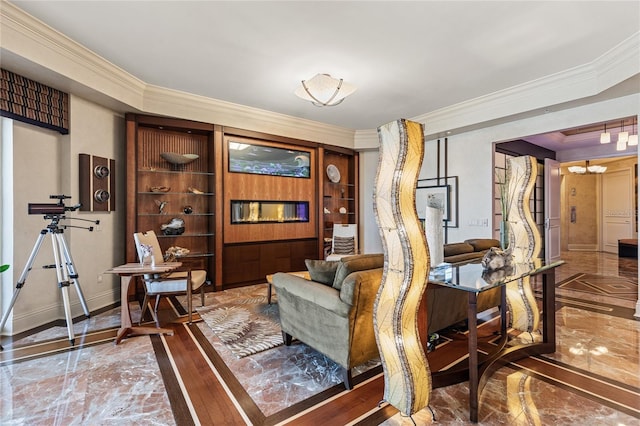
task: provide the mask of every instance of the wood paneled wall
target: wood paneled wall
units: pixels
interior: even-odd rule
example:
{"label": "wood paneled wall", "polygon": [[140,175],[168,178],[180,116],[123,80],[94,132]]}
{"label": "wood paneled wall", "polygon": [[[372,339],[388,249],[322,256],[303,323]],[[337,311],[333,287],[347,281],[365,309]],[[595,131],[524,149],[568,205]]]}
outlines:
{"label": "wood paneled wall", "polygon": [[[235,136],[225,136],[223,142],[223,167],[224,203],[222,207],[224,220],[223,231],[225,244],[249,242],[317,238],[317,175],[314,171],[317,163],[317,149],[313,147],[303,148],[311,153],[310,163],[312,168],[311,178],[300,178],[229,172],[229,157],[228,140],[238,142],[297,150],[301,150],[300,146],[271,141],[251,139]],[[265,223],[231,224],[231,200],[280,201],[309,201],[309,222],[287,223]]]}

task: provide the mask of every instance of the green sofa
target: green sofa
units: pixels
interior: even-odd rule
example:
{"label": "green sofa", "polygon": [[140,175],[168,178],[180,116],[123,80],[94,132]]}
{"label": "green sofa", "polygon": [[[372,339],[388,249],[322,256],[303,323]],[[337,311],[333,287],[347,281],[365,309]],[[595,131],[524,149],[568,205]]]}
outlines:
{"label": "green sofa", "polygon": [[373,325],[373,307],[381,281],[384,259],[383,254],[368,254],[345,257],[335,262],[307,261],[311,280],[285,273],[277,273],[273,275],[272,282],[277,294],[283,337],[286,345],[290,345],[293,337],[322,353],[342,367],[344,384],[347,389],[352,389],[351,369],[379,356]]}
{"label": "green sofa", "polygon": [[[307,261],[311,280],[286,273],[275,273],[271,281],[277,293],[283,337],[286,345],[290,345],[294,337],[327,356],[342,367],[345,387],[352,389],[351,369],[379,356],[373,325],[373,307],[382,278],[384,262],[384,254],[366,254],[346,257],[334,262],[316,261]],[[467,319],[468,296],[466,292],[434,284],[428,284],[426,289],[427,321],[427,331],[429,335]],[[480,312],[500,305],[499,288],[479,294],[476,308]],[[491,246],[495,240],[473,241],[479,249],[467,253],[464,257],[466,262],[481,259],[485,246]],[[468,246],[473,246],[468,242],[464,242]]]}

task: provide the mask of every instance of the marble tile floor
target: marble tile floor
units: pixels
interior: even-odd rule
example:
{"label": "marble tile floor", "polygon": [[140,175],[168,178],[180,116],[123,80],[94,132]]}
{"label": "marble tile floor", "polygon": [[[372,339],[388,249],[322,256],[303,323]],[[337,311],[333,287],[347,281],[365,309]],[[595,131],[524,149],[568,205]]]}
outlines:
{"label": "marble tile floor", "polygon": [[[544,371],[525,364],[516,363],[501,369],[492,376],[480,397],[480,425],[634,425],[640,423],[640,322],[632,318],[634,303],[621,299],[559,289],[558,296],[584,301],[587,305],[621,307],[623,312],[613,315],[607,310],[589,309],[570,303],[560,306],[556,313],[558,351],[536,360],[629,392],[631,401],[624,406],[606,400],[606,396],[555,377],[546,377]],[[60,424],[177,424],[151,339],[145,336],[126,339],[121,345],[97,344],[18,362],[0,361],[0,425]],[[302,344],[279,348],[241,359],[234,359],[203,322],[195,324],[236,376],[251,398],[267,418],[341,382],[334,363]],[[433,390],[430,404],[436,415],[436,423],[427,409],[418,412],[410,419],[397,414],[379,421],[368,415],[354,420],[350,424],[378,424],[391,425],[468,424],[467,385],[463,383]],[[637,260],[629,261],[630,265],[619,265],[616,255],[571,252],[562,254],[567,263],[557,270],[557,282],[579,272],[619,275],[619,266],[626,271],[635,268],[637,278]],[[114,309],[75,324],[74,328],[79,336],[91,330],[117,328],[119,324],[119,309]],[[4,345],[6,352],[40,341],[68,336],[66,327],[55,327]],[[251,291],[266,292],[266,285],[207,294],[207,305],[235,297],[234,292]],[[134,322],[140,310],[131,304]],[[291,418],[289,424],[299,424],[298,420]],[[364,387],[357,386],[353,394]]]}

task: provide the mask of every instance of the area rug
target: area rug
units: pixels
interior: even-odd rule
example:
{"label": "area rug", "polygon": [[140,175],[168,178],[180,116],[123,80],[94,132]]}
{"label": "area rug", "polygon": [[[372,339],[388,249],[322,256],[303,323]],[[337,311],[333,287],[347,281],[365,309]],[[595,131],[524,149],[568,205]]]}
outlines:
{"label": "area rug", "polygon": [[602,275],[583,273],[578,273],[556,284],[558,288],[567,289],[623,299],[628,300],[636,300],[638,290],[637,283],[623,277]]}
{"label": "area rug", "polygon": [[259,296],[233,300],[233,302],[196,308],[201,317],[214,333],[236,357],[240,358],[283,345],[283,340],[279,320],[279,313],[277,304],[266,304],[266,297]]}

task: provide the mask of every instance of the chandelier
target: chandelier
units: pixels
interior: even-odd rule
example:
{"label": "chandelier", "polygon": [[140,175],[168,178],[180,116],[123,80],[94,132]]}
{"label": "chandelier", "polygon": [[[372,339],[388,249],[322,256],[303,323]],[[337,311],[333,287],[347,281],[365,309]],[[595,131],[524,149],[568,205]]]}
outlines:
{"label": "chandelier", "polygon": [[569,166],[568,168],[569,172],[576,174],[599,174],[603,173],[607,170],[607,166],[595,165],[590,165],[588,159],[584,166]]}
{"label": "chandelier", "polygon": [[319,107],[326,106],[334,106],[339,104],[349,95],[356,91],[356,87],[351,84],[347,83],[342,79],[337,79],[332,77],[328,74],[318,74],[308,80],[302,80],[300,85],[294,92],[299,98],[312,102],[312,104]]}

